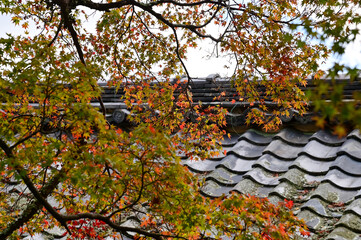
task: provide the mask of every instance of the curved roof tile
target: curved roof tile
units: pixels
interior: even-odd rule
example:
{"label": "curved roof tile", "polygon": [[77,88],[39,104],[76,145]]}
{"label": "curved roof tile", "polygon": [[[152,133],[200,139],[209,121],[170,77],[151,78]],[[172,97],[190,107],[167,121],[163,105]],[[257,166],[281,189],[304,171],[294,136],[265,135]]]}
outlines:
{"label": "curved roof tile", "polygon": [[271,154],[281,159],[287,159],[291,160],[297,158],[298,154],[302,151],[303,147],[299,146],[296,146],[288,144],[286,142],[276,139],[275,139],[264,149],[263,154],[267,154],[265,153]]}
{"label": "curved roof tile", "polygon": [[256,145],[244,140],[241,140],[233,147],[227,152],[231,153],[234,153],[241,157],[245,158],[246,159],[256,159],[261,156],[265,146],[260,146]]}
{"label": "curved roof tile", "polygon": [[290,128],[285,128],[287,129],[282,129],[279,133],[274,136],[274,139],[281,139],[291,145],[302,146],[306,145],[308,143],[310,136],[311,135],[307,135],[297,130]]}
{"label": "curved roof tile", "polygon": [[253,160],[245,159],[241,158],[233,154],[229,154],[223,159],[222,163],[219,163],[219,166],[223,166],[223,167],[228,169],[232,172],[244,173],[249,171],[251,170],[253,165],[256,161],[257,160]]}
{"label": "curved roof tile", "polygon": [[323,181],[327,181],[331,182],[335,185],[343,189],[354,189],[356,190],[361,189],[361,178],[359,177],[352,176],[344,173],[337,169],[331,169],[324,178]]}
{"label": "curved roof tile", "polygon": [[361,156],[360,152],[361,146],[361,140],[357,140],[353,138],[348,138],[347,141],[346,140],[340,149],[339,150],[340,155],[342,153],[349,155],[349,156],[361,161]]}
{"label": "curved roof tile", "polygon": [[277,186],[275,185],[279,184],[279,175],[268,172],[261,168],[255,167],[257,168],[254,168],[250,171],[243,175],[245,176],[242,177],[246,178],[250,178],[257,182],[258,183],[265,186]]}
{"label": "curved roof tile", "polygon": [[282,173],[287,172],[290,166],[293,162],[291,161],[287,161],[283,159],[280,159],[272,155],[268,154],[264,154],[256,161],[255,162],[253,166],[256,167],[256,166],[260,166],[267,170],[271,172],[280,173]]}
{"label": "curved roof tile", "polygon": [[265,146],[269,144],[272,140],[272,138],[273,137],[260,134],[255,131],[247,131],[239,137],[238,141],[245,140],[255,145]]}
{"label": "curved roof tile", "polygon": [[333,161],[330,167],[331,168],[336,168],[350,175],[361,177],[361,161],[357,161],[353,159],[346,155],[340,155],[342,156],[338,156],[335,161]]}
{"label": "curved roof tile", "polygon": [[361,235],[350,230],[344,227],[340,227],[338,226],[324,239],[327,240],[359,240],[361,239]]}
{"label": "curved roof tile", "polygon": [[334,163],[334,161],[325,161],[322,159],[313,159],[306,155],[301,155],[292,163],[291,167],[297,167],[308,173],[313,174],[326,174],[329,170],[329,169]]}
{"label": "curved roof tile", "polygon": [[341,138],[337,136],[332,134],[330,131],[329,131],[322,130],[318,131],[311,136],[310,140],[314,140],[313,139],[317,140],[325,145],[332,146],[340,146],[346,140],[345,138]]}
{"label": "curved roof tile", "polygon": [[318,159],[330,160],[336,158],[336,156],[339,150],[339,147],[334,147],[326,145],[316,140],[310,140],[307,144],[302,150],[302,153],[300,154],[305,154],[311,157]]}
{"label": "curved roof tile", "polygon": [[211,173],[207,175],[206,180],[212,180],[220,185],[225,186],[234,186],[244,177],[241,175],[235,174],[222,167],[219,167]]}

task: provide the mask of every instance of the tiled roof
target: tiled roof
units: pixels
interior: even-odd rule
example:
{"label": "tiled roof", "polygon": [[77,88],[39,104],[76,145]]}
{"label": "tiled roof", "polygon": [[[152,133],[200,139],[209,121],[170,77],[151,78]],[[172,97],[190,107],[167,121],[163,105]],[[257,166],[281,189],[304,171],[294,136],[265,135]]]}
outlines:
{"label": "tiled roof", "polygon": [[202,175],[205,179],[205,184],[202,190],[203,194],[210,197],[217,197],[232,191],[264,197],[268,197],[273,203],[286,199],[294,201],[295,205],[294,211],[298,217],[303,218],[313,233],[313,239],[344,240],[361,239],[361,133],[356,129],[343,138],[339,138],[327,131],[321,130],[311,133],[301,132],[291,128],[285,128],[278,133],[270,134],[249,130],[240,135],[234,134],[222,142],[223,149],[227,150],[227,155],[219,155],[213,158],[202,161],[189,160],[184,156],[182,162],[192,171]]}
{"label": "tiled roof", "polygon": [[[285,199],[294,200],[294,211],[298,217],[303,218],[313,233],[312,239],[343,240],[351,240],[361,239],[361,133],[356,129],[343,138],[339,138],[326,131],[313,128],[302,128],[309,132],[302,132],[295,129],[304,124],[312,124],[314,114],[311,102],[309,112],[301,116],[296,111],[289,109],[289,116],[281,116],[282,123],[292,123],[278,133],[268,134],[250,129],[241,134],[232,134],[231,138],[227,138],[221,143],[223,148],[228,152],[203,161],[188,160],[184,155],[182,162],[193,172],[202,176],[206,180],[201,193],[210,197],[217,197],[234,191],[269,198],[274,204]],[[226,117],[229,131],[239,131],[232,127],[244,126],[248,111],[257,107],[257,102],[251,105],[246,99],[242,101],[236,90],[229,79],[219,77],[219,75],[214,74],[204,78],[192,79],[188,86],[193,98],[194,103],[201,101],[203,105],[218,104],[229,109],[238,108],[235,112],[230,111]],[[124,121],[129,113],[120,97],[125,93],[121,89],[117,91],[113,88],[103,86],[104,92],[102,96],[105,104],[112,114],[110,120],[118,124]],[[352,100],[353,94],[361,90],[361,81],[350,81],[347,76],[341,76],[334,80],[344,85],[342,98],[347,101]],[[308,90],[312,91],[315,87],[314,80],[310,78],[306,87],[300,87],[303,91]],[[265,103],[271,108],[277,106],[264,96]],[[331,79],[323,79],[324,82],[331,82]]]}
{"label": "tiled roof", "polygon": [[[221,78],[218,74],[213,74],[205,78],[194,78],[189,83],[188,89],[192,94],[194,104],[198,104],[199,100],[204,105],[212,105],[216,104],[232,110],[236,107],[239,111],[230,111],[227,115],[227,122],[228,126],[236,127],[244,125],[246,121],[247,115],[251,108],[254,109],[260,105],[256,102],[251,104],[247,99],[241,99],[232,83],[232,80],[228,78]],[[109,116],[108,120],[112,121],[119,124],[119,119],[124,120],[126,115],[129,113],[126,106],[123,101],[124,92],[122,88],[109,87],[104,84],[99,84],[103,89],[102,98],[105,106],[108,111]],[[350,81],[347,76],[340,76],[335,80],[336,82],[344,85],[343,96],[341,97],[345,100],[351,100],[355,92],[361,91],[361,81]],[[297,111],[290,109],[288,117],[287,115],[281,116],[282,123],[293,122],[303,124],[311,123],[315,113],[313,112],[311,107],[308,112],[300,116]],[[265,92],[260,85],[259,87],[259,91],[265,103],[270,110],[278,105],[272,101],[268,101],[267,96],[261,94]],[[301,91],[311,90],[315,89],[315,84],[312,78],[310,78],[306,87],[300,86]],[[92,104],[99,107],[99,104],[95,98]],[[111,116],[115,109],[116,115],[121,117],[119,118]],[[329,83],[333,80],[324,78],[324,82]],[[268,113],[265,113],[266,116],[272,114]],[[180,94],[175,91],[175,95]]]}
{"label": "tiled roof", "polygon": [[[188,160],[184,155],[182,162],[193,172],[202,176],[206,180],[201,193],[210,197],[217,197],[234,191],[269,198],[274,204],[285,199],[294,200],[294,211],[298,217],[303,218],[313,233],[312,239],[343,240],[351,240],[361,239],[361,133],[356,129],[343,138],[339,138],[324,130],[318,130],[313,132],[302,132],[294,129],[303,124],[312,123],[314,114],[311,106],[310,111],[302,116],[291,109],[288,116],[280,117],[283,123],[295,123],[277,133],[269,134],[250,129],[241,134],[232,134],[231,138],[227,138],[221,143],[223,148],[228,152],[203,161]],[[221,78],[217,75],[211,75],[206,78],[192,79],[189,85],[189,89],[192,93],[194,104],[201,100],[203,105],[212,104],[218,104],[229,109],[237,107],[239,111],[228,113],[227,118],[228,130],[235,130],[231,127],[243,126],[248,112],[251,106],[247,99],[241,102],[237,93],[230,80]],[[113,122],[118,123],[122,122],[129,113],[120,99],[123,93],[121,88],[117,93],[114,88],[104,87],[103,101],[108,105],[108,109],[117,109],[112,115]],[[343,100],[351,100],[354,93],[361,90],[361,81],[350,81],[347,76],[341,76],[334,80],[344,85]],[[307,87],[301,87],[302,90],[313,90],[315,86],[313,80],[309,78]],[[272,108],[274,103],[270,102],[266,102]],[[311,131],[316,128],[303,128]],[[222,91],[226,94],[219,98]],[[332,79],[324,79],[326,83]],[[255,102],[253,108],[258,107]]]}
{"label": "tiled roof", "polygon": [[[188,89],[192,92],[194,102],[202,101],[205,104],[214,102],[214,98],[220,96],[222,91],[224,94],[220,100],[226,106],[228,101],[234,100],[238,101],[239,97],[237,92],[231,79],[227,78],[222,78],[217,74],[212,74],[205,78],[193,78],[189,83]],[[342,75],[333,80],[339,83],[344,85],[343,94],[343,99],[353,99],[353,93],[356,91],[361,91],[361,81],[350,81],[350,77]],[[114,87],[110,87],[105,84],[99,84],[104,90],[102,95],[103,101],[108,103],[115,102],[121,102],[121,97],[125,94],[122,88],[118,89]],[[300,89],[304,91],[307,90],[312,90],[316,88],[315,82],[312,78],[308,78],[306,86],[300,86]],[[261,96],[265,96],[264,93],[264,87],[260,86],[258,89]],[[324,78],[326,79],[321,79],[325,83],[331,83],[332,79]],[[184,78],[180,80],[187,80]],[[247,102],[241,102],[245,104]],[[272,104],[271,102],[268,104]]]}

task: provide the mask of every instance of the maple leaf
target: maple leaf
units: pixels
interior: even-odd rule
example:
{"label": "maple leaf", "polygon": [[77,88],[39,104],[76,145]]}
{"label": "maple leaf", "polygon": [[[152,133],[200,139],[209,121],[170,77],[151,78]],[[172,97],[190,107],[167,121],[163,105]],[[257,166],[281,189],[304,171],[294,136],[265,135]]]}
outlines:
{"label": "maple leaf", "polygon": [[148,126],[150,127],[148,127],[150,131],[151,131],[154,135],[156,132],[155,128],[151,125]]}

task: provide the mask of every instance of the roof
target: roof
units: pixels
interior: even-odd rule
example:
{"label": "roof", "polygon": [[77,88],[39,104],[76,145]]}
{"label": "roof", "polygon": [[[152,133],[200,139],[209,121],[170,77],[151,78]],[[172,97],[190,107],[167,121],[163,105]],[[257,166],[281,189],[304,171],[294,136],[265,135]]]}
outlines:
{"label": "roof", "polygon": [[[218,104],[231,110],[226,117],[228,126],[227,130],[233,134],[220,143],[227,154],[221,154],[215,157],[202,161],[189,160],[186,156],[182,156],[182,162],[193,172],[205,178],[205,184],[202,189],[202,193],[209,197],[217,197],[234,191],[245,194],[255,195],[259,197],[268,197],[272,202],[276,203],[285,199],[295,201],[293,210],[300,218],[304,219],[313,234],[313,239],[342,240],[351,240],[361,239],[361,135],[359,130],[352,131],[345,138],[340,138],[325,130],[320,130],[314,127],[299,127],[307,125],[314,125],[312,117],[316,114],[310,105],[309,112],[301,116],[298,112],[291,109],[289,116],[281,116],[282,121],[286,127],[277,133],[267,134],[263,132],[245,127],[245,121],[248,111],[257,107],[257,103],[251,104],[246,100],[241,101],[230,79],[221,78],[215,74],[204,78],[192,79],[189,85],[189,89],[192,93],[194,104],[201,100],[203,105],[211,105]],[[120,99],[123,93],[121,89],[117,91],[112,87],[104,89],[103,100],[113,111],[110,120],[118,124],[123,122],[129,113]],[[335,81],[344,85],[342,96],[343,101],[352,101],[353,93],[361,91],[361,81],[350,81],[347,76],[340,76],[336,79],[322,79],[327,83]],[[314,90],[316,86],[314,80],[310,78],[306,87],[300,87],[303,91]],[[266,100],[266,104],[271,107],[275,104]],[[226,93],[220,98],[220,92]]]}
{"label": "roof", "polygon": [[272,202],[276,203],[285,199],[294,201],[294,211],[298,217],[303,219],[314,234],[314,239],[333,239],[342,240],[361,239],[361,132],[356,129],[343,138],[339,138],[327,131],[321,130],[314,133],[309,133],[298,131],[292,128],[285,128],[278,133],[266,134],[251,129],[240,135],[234,134],[222,142],[223,149],[227,150],[227,154],[202,161],[187,160],[183,155],[183,162],[191,171],[203,175],[205,179],[205,184],[202,190],[203,194],[210,197],[217,197],[232,191],[264,197],[268,197]]}
{"label": "roof", "polygon": [[[230,138],[226,137],[220,144],[227,153],[220,151],[220,155],[201,161],[190,160],[185,156],[181,156],[183,164],[187,166],[191,171],[205,179],[205,183],[201,191],[207,197],[217,197],[228,194],[233,191],[269,198],[272,202],[276,203],[285,199],[294,201],[293,211],[306,222],[313,234],[314,239],[354,240],[361,239],[361,134],[359,130],[352,131],[345,138],[340,138],[325,130],[315,130],[311,128],[302,128],[306,131],[297,130],[300,125],[312,123],[312,117],[315,113],[311,111],[301,116],[291,109],[290,115],[281,117],[282,123],[291,123],[277,133],[266,133],[252,129],[241,129],[242,133],[233,127],[244,126],[247,113],[251,106],[247,100],[241,102],[229,79],[224,79],[215,74],[205,78],[193,79],[189,88],[192,93],[194,102],[202,101],[204,105],[218,104],[229,109],[236,107],[240,111],[230,112],[227,116],[228,130],[232,132]],[[101,85],[103,89],[102,97],[110,121],[117,124],[124,124],[129,111],[121,98],[124,94],[123,90]],[[352,82],[345,78],[337,79],[345,84],[343,95],[343,100],[351,100],[354,91],[361,91],[361,82]],[[301,90],[312,90],[315,86],[310,78],[309,84]],[[221,92],[225,92],[224,98],[218,98],[216,102],[214,97],[219,97]],[[92,104],[97,107],[99,103],[94,100]],[[258,107],[256,102],[252,108]]]}
{"label": "roof", "polygon": [[[193,103],[197,105],[200,100],[203,106],[210,105],[218,105],[226,108],[230,111],[227,115],[227,125],[233,127],[237,127],[245,125],[248,112],[252,109],[258,109],[259,103],[255,102],[251,103],[246,99],[240,97],[232,83],[232,79],[226,78],[222,78],[217,74],[212,74],[205,78],[193,78],[189,83],[188,90],[192,93]],[[105,84],[99,84],[103,89],[102,98],[108,113],[108,120],[117,124],[119,124],[126,119],[126,115],[129,113],[123,99],[124,93],[122,88],[109,87]],[[344,85],[342,96],[343,101],[352,101],[355,92],[361,92],[361,81],[351,81],[348,76],[340,75],[336,79],[326,78],[322,79],[323,82],[331,85],[328,91],[332,92],[332,82],[336,82]],[[301,115],[295,110],[289,109],[289,115],[280,116],[283,123],[310,124],[315,113],[312,108],[312,102],[309,105],[309,111]],[[276,103],[269,101],[264,93],[264,89],[259,85],[258,89],[265,101],[266,106],[271,110],[278,107]],[[307,86],[299,86],[302,91],[313,91],[316,87],[316,82],[312,77],[307,80]],[[95,98],[91,104],[98,107],[100,106]],[[265,116],[273,114],[266,111]],[[179,94],[176,91],[175,95]],[[186,78],[181,80],[186,80]]]}

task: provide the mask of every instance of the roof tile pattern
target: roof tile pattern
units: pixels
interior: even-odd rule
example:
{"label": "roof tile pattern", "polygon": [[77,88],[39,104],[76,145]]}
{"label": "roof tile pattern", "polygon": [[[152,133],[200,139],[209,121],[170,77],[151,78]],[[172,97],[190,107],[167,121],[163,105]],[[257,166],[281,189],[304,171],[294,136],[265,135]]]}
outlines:
{"label": "roof tile pattern", "polygon": [[324,130],[311,134],[300,132],[291,128],[287,128],[276,134],[266,134],[250,130],[239,136],[235,135],[222,141],[222,145],[227,151],[227,156],[208,159],[203,161],[197,161],[182,159],[183,163],[192,171],[204,175],[205,183],[202,192],[205,196],[216,197],[234,191],[268,198],[275,203],[284,199],[293,200],[295,204],[294,211],[298,217],[303,218],[309,227],[315,234],[314,239],[340,240],[361,239],[361,135],[359,131],[355,130],[343,138],[339,138]]}
{"label": "roof tile pattern", "polygon": [[[267,117],[272,117],[272,111],[266,112],[262,111],[259,107],[260,102],[252,102],[252,104],[248,101],[246,96],[240,96],[230,78],[222,78],[216,74],[212,74],[205,78],[192,78],[189,82],[188,89],[192,94],[194,103],[201,101],[203,106],[210,105],[219,105],[230,110],[226,117],[228,126],[237,127],[244,126],[250,109],[260,111]],[[124,88],[119,88],[101,83],[99,86],[103,89],[102,96],[103,102],[108,111],[107,113],[112,113],[116,110],[112,117],[108,116],[110,121],[117,124],[121,123],[130,112],[124,102]],[[337,83],[344,84],[344,90],[341,97],[345,100],[352,100],[355,93],[361,92],[361,81],[351,81],[348,76],[338,76],[335,80]],[[312,118],[315,114],[312,110],[312,103],[308,112],[301,115],[295,110],[289,109],[287,114],[279,116],[283,123],[296,122],[300,124],[308,124],[313,122]],[[271,101],[270,97],[266,95],[264,86],[257,86],[256,88],[265,104],[269,110],[281,107],[275,102]],[[314,78],[307,79],[307,87],[299,86],[302,91],[314,91],[316,87]],[[92,99],[93,106],[100,107],[97,99]],[[326,78],[321,80],[327,84],[334,80]],[[175,96],[179,95],[179,89],[175,91]],[[182,78],[181,81],[188,81],[187,78]],[[179,85],[182,90],[184,86],[183,83]],[[241,111],[232,111],[235,107]],[[173,83],[178,82],[174,78]],[[334,91],[330,87],[328,91]]]}

